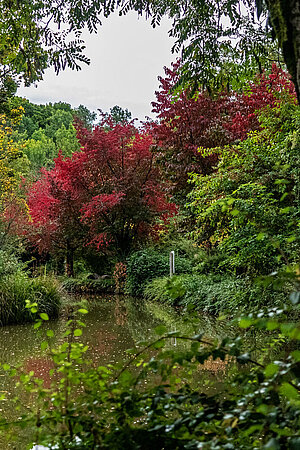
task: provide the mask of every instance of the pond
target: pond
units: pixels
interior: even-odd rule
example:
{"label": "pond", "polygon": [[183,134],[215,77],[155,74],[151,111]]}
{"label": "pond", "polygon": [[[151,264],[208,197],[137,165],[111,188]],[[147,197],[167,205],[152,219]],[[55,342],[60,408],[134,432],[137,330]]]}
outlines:
{"label": "pond", "polygon": [[[137,342],[151,339],[155,336],[154,329],[157,325],[164,324],[169,331],[178,331],[182,334],[191,335],[195,333],[204,332],[207,339],[221,338],[227,335],[234,337],[237,332],[236,328],[223,321],[218,321],[215,317],[203,316],[197,316],[197,325],[193,325],[192,316],[184,316],[170,307],[154,304],[131,298],[111,295],[111,296],[94,297],[87,300],[89,313],[84,316],[85,328],[80,340],[89,346],[89,357],[95,365],[100,365],[119,362],[128,358],[126,350],[135,346]],[[9,326],[0,328],[0,363],[7,363],[13,366],[20,365],[26,372],[34,371],[35,375],[43,379],[46,387],[50,385],[50,379],[49,372],[51,364],[46,351],[42,351],[40,345],[43,337],[34,330],[32,324],[21,325]],[[24,408],[30,407],[30,397],[20,390],[16,384],[16,380],[1,372],[1,393],[6,396],[0,403],[0,413],[10,420],[14,420],[21,415],[22,411],[16,411],[12,400],[17,395],[22,399]],[[226,361],[208,361],[202,368],[206,378],[212,377],[221,383],[226,371]],[[56,344],[62,341],[68,314],[63,314],[61,318],[50,323],[49,326],[54,332]],[[15,436],[16,441],[8,443],[0,442],[0,448],[17,450],[26,448],[24,444],[27,439],[22,430],[22,437]],[[186,345],[188,344],[179,342],[174,338],[167,344],[171,346]]]}

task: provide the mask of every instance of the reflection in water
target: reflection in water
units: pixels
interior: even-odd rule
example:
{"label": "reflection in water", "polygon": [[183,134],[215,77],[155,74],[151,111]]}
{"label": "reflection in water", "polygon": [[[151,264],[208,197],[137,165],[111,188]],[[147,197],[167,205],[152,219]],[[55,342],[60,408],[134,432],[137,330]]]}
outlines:
{"label": "reflection in water", "polygon": [[54,368],[54,364],[53,364],[52,360],[46,357],[29,357],[25,359],[22,365],[23,370],[27,373],[33,371],[35,376],[43,380],[43,386],[46,388],[50,388],[51,382],[50,370]]}
{"label": "reflection in water", "polygon": [[116,324],[121,326],[125,324],[128,320],[128,313],[126,304],[126,300],[120,296],[116,294],[115,301],[115,308],[114,312],[115,316]]}
{"label": "reflection in water", "polygon": [[[207,316],[198,318],[197,325],[193,325],[193,321],[189,317],[185,319],[171,308],[156,304],[150,304],[142,301],[120,296],[91,297],[88,301],[89,313],[84,317],[85,327],[80,341],[89,346],[88,357],[94,366],[124,361],[126,357],[126,350],[135,346],[138,341],[143,341],[153,338],[154,334],[153,329],[160,324],[166,325],[168,331],[176,330],[185,335],[204,332],[207,339],[223,338],[227,335],[235,336],[236,329]],[[26,372],[34,371],[35,375],[43,379],[45,387],[49,387],[51,380],[49,371],[52,367],[52,363],[47,356],[47,352],[41,351],[40,344],[43,339],[40,333],[36,332],[31,324],[0,328],[0,363],[8,363],[12,365],[20,364]],[[206,379],[213,378],[222,381],[228,365],[229,361],[209,360],[199,367],[195,379],[200,375]],[[5,373],[1,373],[1,386],[0,391],[7,393],[7,398],[12,398],[16,395],[21,396],[25,409],[31,402],[30,397],[16,387],[16,380],[9,377]],[[54,331],[54,345],[62,343],[67,317],[63,317],[46,325]],[[0,403],[3,414],[8,418],[12,419],[16,418],[16,411],[12,403],[6,400]],[[0,441],[0,449],[25,449],[24,440],[21,444],[4,444]],[[189,343],[174,339],[166,344],[171,347],[185,348]],[[23,434],[21,439],[26,439]]]}

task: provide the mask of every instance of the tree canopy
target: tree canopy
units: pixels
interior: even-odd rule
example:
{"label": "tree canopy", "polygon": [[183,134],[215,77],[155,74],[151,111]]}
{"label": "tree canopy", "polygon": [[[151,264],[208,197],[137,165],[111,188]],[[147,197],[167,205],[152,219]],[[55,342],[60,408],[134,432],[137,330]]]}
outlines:
{"label": "tree canopy", "polygon": [[42,78],[44,71],[48,66],[54,66],[56,73],[67,67],[77,70],[81,69],[79,63],[89,63],[89,59],[84,54],[85,45],[81,38],[82,30],[86,25],[90,32],[95,32],[100,20],[99,15],[101,11],[105,14],[107,8],[102,1],[89,0],[84,2],[68,0],[64,1],[54,0],[41,1],[37,0],[0,0],[1,14],[0,22],[0,77],[3,83],[8,75],[19,76],[24,80],[27,85]]}
{"label": "tree canopy", "polygon": [[169,35],[175,38],[174,50],[182,50],[182,58],[183,64],[181,82],[199,84],[219,86],[255,73],[264,69],[280,59],[277,49],[279,44],[286,65],[295,85],[298,99],[300,82],[300,41],[299,8],[297,0],[205,0],[178,2],[167,0],[112,0],[108,2],[104,0],[89,0],[85,2],[67,0],[63,2],[49,0],[45,2],[24,0],[20,1],[1,0],[2,16],[0,20],[0,67],[1,89],[7,85],[7,77],[13,75],[22,77],[27,84],[42,78],[45,68],[49,66],[54,66],[56,73],[68,66],[79,71],[81,62],[90,63],[84,53],[85,45],[81,38],[83,29],[86,25],[90,32],[96,32],[97,26],[101,23],[100,16],[106,17],[117,10],[121,16],[132,10],[151,18],[152,25],[157,26],[165,14],[174,20]]}

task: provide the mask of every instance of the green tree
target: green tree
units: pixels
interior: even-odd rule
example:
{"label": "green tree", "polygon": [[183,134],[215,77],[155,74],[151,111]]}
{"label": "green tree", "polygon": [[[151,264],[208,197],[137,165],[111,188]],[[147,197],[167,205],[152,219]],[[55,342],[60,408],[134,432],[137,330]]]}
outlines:
{"label": "green tree", "polygon": [[46,135],[50,138],[55,140],[55,136],[57,131],[64,126],[66,130],[67,129],[72,125],[73,120],[73,116],[71,112],[59,109],[56,110],[55,109],[49,118],[48,117],[47,123],[44,130]]}
{"label": "green tree", "polygon": [[23,150],[30,162],[30,168],[33,173],[37,174],[42,167],[51,167],[53,163],[53,158],[57,156],[57,151],[56,146],[52,139],[46,136],[44,132],[40,129],[33,134],[33,138],[23,141]]}
{"label": "green tree", "polygon": [[90,111],[88,108],[83,105],[79,105],[79,107],[75,108],[74,107],[73,114],[75,121],[79,121],[83,127],[88,128],[86,129],[92,130],[93,125],[97,117],[97,115],[94,111]]}
{"label": "green tree", "polygon": [[115,107],[110,108],[110,113],[109,111],[108,116],[110,116],[114,124],[116,125],[120,123],[127,123],[131,121],[132,119],[132,114],[127,108],[125,109],[117,105],[113,106]]}
{"label": "green tree", "polygon": [[50,0],[43,2],[36,0],[11,0],[0,0],[1,9],[0,30],[0,80],[8,74],[18,79],[22,78],[27,85],[34,81],[42,79],[45,69],[50,66],[54,66],[56,73],[67,67],[78,70],[80,69],[79,63],[89,63],[89,59],[84,54],[85,45],[81,38],[82,30],[86,25],[90,32],[95,32],[100,20],[100,12],[105,12],[110,7],[100,1],[89,0],[84,2],[79,0],[58,2]]}
{"label": "green tree", "polygon": [[76,136],[76,130],[73,125],[70,125],[67,129],[63,124],[62,127],[57,130],[55,134],[55,138],[56,146],[57,150],[62,152],[63,155],[69,157],[73,155],[71,154],[80,150],[80,145]]}
{"label": "green tree", "polygon": [[[269,273],[286,264],[286,259],[296,263],[299,256],[299,238],[300,184],[299,159],[300,149],[299,127],[300,122],[299,107],[292,102],[287,102],[276,108],[266,110],[261,116],[262,130],[250,133],[247,139],[239,144],[219,149],[219,161],[215,172],[209,175],[193,175],[194,189],[190,195],[190,207],[194,214],[197,222],[194,235],[199,244],[221,253],[222,257],[215,269],[230,270],[240,273],[256,274]],[[284,251],[284,255],[278,252],[278,248]],[[205,154],[206,150],[201,150]]]}

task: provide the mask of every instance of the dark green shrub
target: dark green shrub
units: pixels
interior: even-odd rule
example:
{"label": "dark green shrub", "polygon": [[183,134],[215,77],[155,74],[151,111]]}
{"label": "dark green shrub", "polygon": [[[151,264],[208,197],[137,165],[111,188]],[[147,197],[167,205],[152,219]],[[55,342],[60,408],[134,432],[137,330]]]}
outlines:
{"label": "dark green shrub", "polygon": [[26,301],[28,300],[32,303],[36,302],[38,305],[38,313],[48,313],[49,318],[54,318],[58,317],[61,303],[61,299],[62,293],[56,281],[51,278],[40,277],[31,279],[25,274],[19,273],[12,276],[0,279],[0,325],[4,325],[22,323],[34,321],[36,317],[26,307]]}
{"label": "dark green shrub", "polygon": [[[126,285],[127,291],[130,295],[141,296],[147,283],[155,278],[169,275],[169,250],[162,250],[146,249],[134,253],[129,257],[127,267],[127,283]],[[192,264],[191,260],[183,256],[175,256],[175,270],[177,274],[190,273],[192,270]]]}
{"label": "dark green shrub", "polygon": [[227,255],[219,252],[214,252],[216,253],[202,255],[201,261],[196,264],[193,269],[193,273],[201,274],[214,273],[221,273],[226,272],[227,266],[226,268],[226,263]]}
{"label": "dark green shrub", "polygon": [[161,254],[152,250],[142,250],[132,254],[129,258],[127,265],[127,279],[126,288],[129,294],[138,296],[142,295],[146,283],[157,277],[166,276],[169,270],[169,258],[168,254],[164,255]]}

